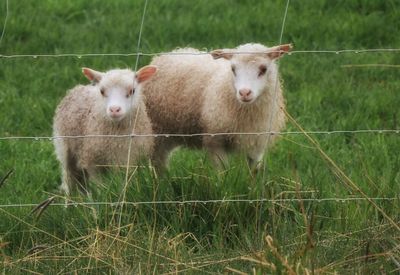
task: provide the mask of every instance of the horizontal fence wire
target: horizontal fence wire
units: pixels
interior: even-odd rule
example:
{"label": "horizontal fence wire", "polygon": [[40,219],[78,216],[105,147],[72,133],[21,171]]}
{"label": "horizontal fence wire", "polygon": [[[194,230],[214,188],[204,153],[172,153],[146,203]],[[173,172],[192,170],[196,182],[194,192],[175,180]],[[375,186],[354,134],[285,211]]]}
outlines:
{"label": "horizontal fence wire", "polygon": [[[129,201],[109,202],[79,202],[57,203],[52,203],[47,206],[114,206],[129,205],[133,206],[148,205],[173,205],[202,204],[212,204],[235,203],[276,203],[299,202],[311,202],[320,203],[327,202],[344,203],[361,201],[368,201],[368,198],[360,197],[333,197],[329,198],[294,198],[272,199],[226,199],[204,200],[186,200],[178,201],[180,200],[150,201],[141,201],[133,202]],[[40,203],[10,204],[4,204],[0,205],[0,208],[15,208],[32,207],[36,207],[44,203],[42,202]],[[399,201],[400,197],[377,197],[373,198],[369,198],[370,200],[377,201]],[[53,197],[50,199],[53,200]]]}
{"label": "horizontal fence wire", "polygon": [[42,140],[47,140],[51,141],[57,139],[71,139],[94,138],[124,138],[147,137],[152,137],[157,138],[162,137],[166,138],[171,137],[199,137],[206,136],[210,137],[217,136],[229,136],[233,135],[237,136],[244,135],[242,136],[250,135],[248,136],[254,135],[258,136],[263,135],[301,135],[308,134],[323,135],[346,134],[400,134],[400,129],[360,129],[358,130],[343,130],[321,131],[283,131],[279,132],[275,131],[255,132],[234,132],[212,133],[179,134],[173,134],[175,133],[167,134],[136,134],[114,135],[105,135],[101,134],[91,135],[80,135],[48,136],[12,136],[0,137],[0,141],[11,140],[33,140],[37,141]]}
{"label": "horizontal fence wire", "polygon": [[[143,56],[150,56],[173,55],[206,55],[210,54],[213,50],[204,50],[206,51],[194,52],[184,52],[180,51],[176,52],[153,52],[147,53],[143,52],[129,53],[71,53],[49,54],[9,54],[11,55],[4,54],[0,54],[0,58],[8,59],[27,58],[55,58],[72,57],[76,58],[91,57],[120,57]],[[288,52],[287,55],[302,54],[344,54],[349,53],[353,54],[372,53],[386,53],[390,52],[395,53],[400,53],[400,48],[377,48],[375,49],[351,49],[329,50],[296,50]],[[249,51],[245,51],[241,52],[233,52],[232,54],[240,55],[243,54],[248,54],[263,53],[259,51],[255,52]],[[270,51],[265,53],[272,53]]]}

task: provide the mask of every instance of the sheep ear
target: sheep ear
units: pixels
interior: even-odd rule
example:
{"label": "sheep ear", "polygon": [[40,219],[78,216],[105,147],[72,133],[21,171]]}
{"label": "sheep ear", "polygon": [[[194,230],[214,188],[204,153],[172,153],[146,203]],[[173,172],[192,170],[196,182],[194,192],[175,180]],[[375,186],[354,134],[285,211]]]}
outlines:
{"label": "sheep ear", "polygon": [[218,50],[211,51],[210,53],[214,59],[224,58],[225,59],[229,60],[233,57],[233,53],[229,52],[225,51],[227,50],[218,49]]}
{"label": "sheep ear", "polygon": [[96,71],[89,68],[82,68],[82,71],[86,78],[93,82],[97,83],[100,82],[101,79],[104,73]]}
{"label": "sheep ear", "polygon": [[267,54],[267,56],[272,59],[276,59],[281,57],[282,56],[286,53],[287,53],[293,48],[292,44],[282,44],[284,45],[280,45],[269,48],[270,53],[269,51]]}
{"label": "sheep ear", "polygon": [[149,79],[156,73],[157,69],[157,67],[155,66],[149,65],[143,67],[138,71],[136,72],[136,76],[138,83],[141,83]]}

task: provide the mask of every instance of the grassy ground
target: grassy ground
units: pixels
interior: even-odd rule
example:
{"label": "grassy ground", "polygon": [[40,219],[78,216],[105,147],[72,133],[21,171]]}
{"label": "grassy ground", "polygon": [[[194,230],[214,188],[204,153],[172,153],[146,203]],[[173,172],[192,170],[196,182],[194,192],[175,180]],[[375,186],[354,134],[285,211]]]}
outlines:
{"label": "grassy ground", "polygon": [[[324,201],[323,198],[345,198],[362,196],[346,185],[347,181],[304,135],[291,135],[283,137],[265,159],[268,168],[253,178],[240,156],[233,156],[228,170],[221,175],[213,169],[202,152],[181,150],[174,155],[169,173],[158,179],[148,169],[140,168],[133,174],[126,191],[127,201],[241,199],[301,199],[289,201],[254,203],[211,203],[111,206],[48,207],[40,216],[30,213],[33,207],[0,208],[0,264],[3,274],[88,272],[97,273],[215,273],[240,271],[247,273],[282,273],[311,271],[349,273],[389,272],[399,269],[399,231],[388,218],[399,221],[399,201],[375,201],[381,212],[367,201]],[[348,64],[400,64],[400,54],[394,53],[297,54],[284,57],[280,63],[289,113],[307,130],[399,129],[399,68],[367,67],[342,67]],[[123,0],[117,1],[33,1],[10,1],[10,12],[4,38],[0,45],[0,54],[115,53],[135,52],[144,2]],[[278,44],[286,1],[249,1],[215,0],[211,1],[149,0],[141,46],[141,52],[168,51],[178,46],[205,48],[233,47],[246,42],[258,42],[269,45]],[[0,58],[0,136],[49,136],[55,107],[68,89],[79,83],[87,83],[79,71],[82,66],[103,70],[118,67],[133,67],[137,57]],[[292,42],[297,50],[399,48],[400,7],[396,1],[315,1],[291,1],[283,34],[283,43]],[[322,149],[368,197],[398,197],[400,189],[400,143],[398,134],[353,134],[312,135]],[[14,171],[0,188],[0,204],[37,203],[58,192],[60,174],[51,142],[47,140],[2,141],[0,145],[0,178],[10,170]],[[125,171],[116,171],[105,176],[107,188],[97,187],[94,196],[95,201],[118,201],[123,185]],[[5,17],[5,0],[0,3],[0,27]],[[141,56],[140,65],[148,64],[150,58]],[[293,123],[288,123],[288,130],[298,130]]]}

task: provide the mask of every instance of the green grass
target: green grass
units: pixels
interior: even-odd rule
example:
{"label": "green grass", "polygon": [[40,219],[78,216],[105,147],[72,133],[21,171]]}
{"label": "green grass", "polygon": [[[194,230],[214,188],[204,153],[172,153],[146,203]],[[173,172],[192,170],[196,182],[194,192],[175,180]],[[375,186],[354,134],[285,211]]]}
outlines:
{"label": "green grass", "polygon": [[[253,178],[241,156],[232,156],[229,169],[221,174],[214,170],[203,152],[180,150],[173,156],[169,172],[159,179],[147,168],[138,169],[127,186],[126,201],[139,201],[241,199],[284,199],[315,198],[313,201],[256,202],[128,205],[124,206],[70,207],[50,206],[39,216],[31,212],[33,207],[0,208],[0,266],[3,274],[37,273],[166,273],[171,272],[194,273],[220,273],[234,269],[248,273],[288,273],[288,265],[300,274],[306,270],[357,274],[389,272],[398,269],[399,231],[374,207],[366,201],[323,201],[324,198],[361,197],[358,193],[345,186],[345,181],[303,135],[286,135],[265,158],[266,169]],[[394,53],[297,54],[282,58],[280,65],[289,112],[305,130],[399,129],[399,69],[378,67],[344,68],[346,64],[400,64],[400,54]],[[135,53],[144,1],[115,1],[21,1],[10,1],[10,13],[4,38],[0,46],[0,54],[117,53]],[[159,52],[185,46],[211,49],[236,46],[248,42],[258,42],[269,45],[278,44],[286,1],[180,0],[149,0],[140,51],[145,52]],[[102,70],[118,67],[135,67],[136,56],[129,57],[0,58],[0,136],[51,136],[52,115],[56,106],[69,88],[86,81],[79,71],[84,66]],[[311,1],[291,1],[283,36],[283,43],[293,42],[296,50],[325,50],[385,48],[399,48],[400,5],[395,1]],[[398,134],[334,134],[313,136],[327,155],[370,197],[398,197],[400,190],[400,143]],[[0,204],[38,203],[59,192],[60,172],[49,140],[1,140],[0,145],[0,179],[9,171],[14,171],[0,189]],[[106,186],[94,189],[94,201],[111,202],[119,200],[125,177],[124,170],[106,174],[103,181]],[[395,223],[399,221],[399,200],[376,202]],[[5,1],[0,2],[0,28],[5,17]],[[140,65],[148,64],[150,57],[140,57]],[[292,123],[288,123],[288,130],[298,130]],[[82,197],[75,197],[76,201],[88,201]],[[268,235],[272,237],[273,243],[265,241]],[[57,196],[56,203],[63,203],[63,199]],[[275,264],[275,271],[266,264]]]}

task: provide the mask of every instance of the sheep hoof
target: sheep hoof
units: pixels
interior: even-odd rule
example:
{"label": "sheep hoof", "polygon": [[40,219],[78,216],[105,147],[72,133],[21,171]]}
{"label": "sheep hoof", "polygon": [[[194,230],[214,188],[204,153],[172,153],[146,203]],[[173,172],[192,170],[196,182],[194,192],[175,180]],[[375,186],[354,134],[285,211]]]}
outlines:
{"label": "sheep hoof", "polygon": [[250,170],[252,175],[254,176],[258,175],[256,174],[263,169],[263,161],[259,161],[255,162],[250,160],[249,163]]}

